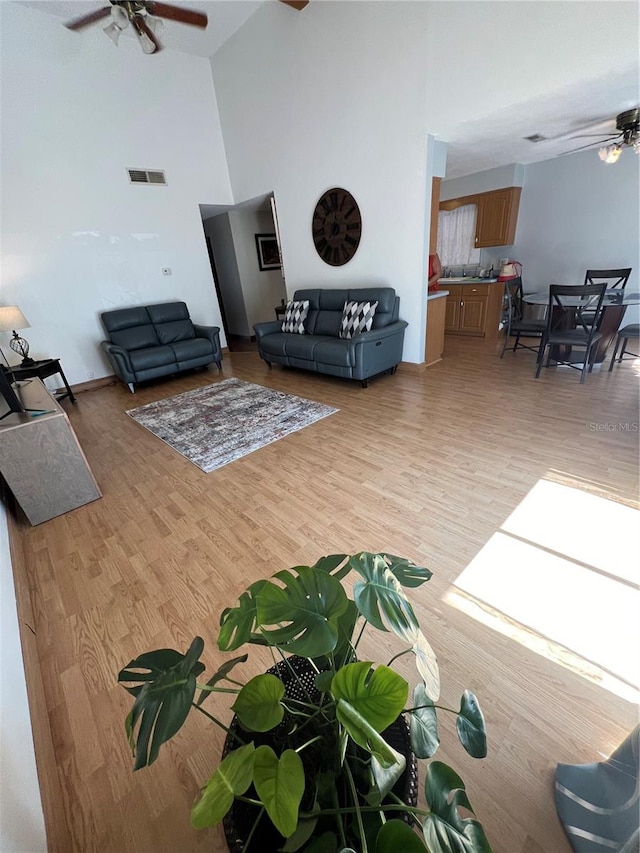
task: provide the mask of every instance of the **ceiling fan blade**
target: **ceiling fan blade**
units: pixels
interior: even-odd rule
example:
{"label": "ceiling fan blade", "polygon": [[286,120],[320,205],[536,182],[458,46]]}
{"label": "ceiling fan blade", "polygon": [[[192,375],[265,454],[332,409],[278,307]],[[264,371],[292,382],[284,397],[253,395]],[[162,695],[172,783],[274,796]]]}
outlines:
{"label": "ceiling fan blade", "polygon": [[288,5],[297,10],[300,11],[305,8],[308,4],[309,0],[281,0],[284,4]]}
{"label": "ceiling fan blade", "polygon": [[109,6],[95,11],[69,22],[64,25],[68,30],[77,30],[110,15],[111,11],[111,7]]}
{"label": "ceiling fan blade", "polygon": [[592,142],[582,146],[570,150],[562,153],[560,156],[563,156],[570,153],[574,153],[578,151],[597,146],[601,146],[605,143],[611,140],[617,139],[618,135],[613,137],[609,137],[609,139],[602,140],[599,142]]}
{"label": "ceiling fan blade", "polygon": [[[577,134],[571,137],[571,139],[578,138],[600,138],[607,137],[607,133],[600,134]],[[616,134],[613,136],[608,136],[608,138],[614,138],[614,136],[619,136],[622,134]]]}
{"label": "ceiling fan blade", "polygon": [[159,2],[151,2],[145,3],[145,7],[150,14],[167,19],[206,29],[208,18],[206,14],[196,11],[182,8]]}

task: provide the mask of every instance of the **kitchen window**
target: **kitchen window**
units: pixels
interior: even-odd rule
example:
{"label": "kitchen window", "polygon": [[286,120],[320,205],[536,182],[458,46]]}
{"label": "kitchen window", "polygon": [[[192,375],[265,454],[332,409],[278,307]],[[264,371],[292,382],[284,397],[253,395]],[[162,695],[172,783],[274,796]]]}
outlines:
{"label": "kitchen window", "polygon": [[477,207],[474,203],[461,206],[449,211],[439,211],[438,224],[437,251],[443,267],[448,267],[466,265],[479,265],[481,249],[475,249],[475,235],[476,231]]}

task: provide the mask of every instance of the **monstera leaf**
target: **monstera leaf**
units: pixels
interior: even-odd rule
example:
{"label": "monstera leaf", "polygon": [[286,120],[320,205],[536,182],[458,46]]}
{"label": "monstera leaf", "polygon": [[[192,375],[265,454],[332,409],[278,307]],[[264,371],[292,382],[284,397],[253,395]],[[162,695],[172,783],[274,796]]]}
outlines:
{"label": "monstera leaf", "polygon": [[200,706],[210,693],[218,682],[224,680],[238,663],[244,663],[248,659],[248,655],[244,654],[228,661],[219,668],[210,678],[201,692],[196,704]]}
{"label": "monstera leaf", "polygon": [[388,564],[390,570],[403,587],[412,588],[418,587],[432,578],[432,571],[422,567],[419,567],[407,559],[384,553],[380,554]]}
{"label": "monstera leaf", "polygon": [[[129,692],[136,697],[133,707],[126,719],[125,726],[130,744],[135,753],[135,770],[151,764],[156,760],[161,745],[175,735],[185,721],[194,698],[197,678],[206,668],[199,660],[204,644],[202,638],[196,636],[185,656],[172,649],[162,649],[139,656],[120,671],[118,679]],[[144,682],[140,685],[126,687],[133,682]]]}
{"label": "monstera leaf", "polygon": [[241,595],[237,606],[233,608],[227,608],[222,611],[220,619],[220,630],[218,640],[218,648],[222,651],[231,651],[237,649],[246,642],[263,643],[263,639],[253,636],[256,623],[256,596],[259,591],[268,581],[260,580],[250,585],[247,590]]}
{"label": "monstera leaf", "polygon": [[284,709],[281,703],[285,690],[282,681],[272,674],[266,673],[252,678],[241,690],[235,702],[232,707],[243,727],[252,731],[265,732],[275,728],[282,720],[284,713]]}
{"label": "monstera leaf", "polygon": [[[278,572],[273,577],[281,582],[282,586],[270,581],[265,583],[257,595],[257,622],[269,643],[285,647],[287,652],[313,658],[329,654],[335,649],[339,636],[338,624],[341,616],[348,609],[348,600],[340,582],[327,573],[304,565],[294,569]],[[270,629],[266,626],[279,625],[282,627]]]}
{"label": "monstera leaf", "polygon": [[348,555],[342,554],[336,554],[321,558],[314,564],[313,568],[326,572],[334,576],[337,580],[341,580],[349,574],[351,570],[351,566],[344,562],[348,559]]}
{"label": "monstera leaf", "polygon": [[414,690],[413,703],[415,709],[411,713],[410,737],[412,750],[418,758],[423,759],[432,757],[438,749],[439,741],[436,710],[431,699],[427,694],[423,685],[419,683]]}
{"label": "monstera leaf", "polygon": [[371,754],[383,768],[387,769],[399,763],[400,758],[404,762],[403,757],[390,747],[382,737],[364,718],[356,709],[343,699],[339,699],[336,706],[336,715],[339,721],[344,727],[349,736],[360,746]]}
{"label": "monstera leaf", "polygon": [[467,752],[474,758],[484,758],[487,754],[487,743],[484,717],[477,699],[474,694],[466,689],[461,700],[461,705],[456,724],[459,740]]}
{"label": "monstera leaf", "polygon": [[361,614],[373,625],[383,631],[391,630],[404,641],[413,643],[419,630],[417,618],[401,587],[400,583],[390,569],[382,555],[363,552],[350,558],[351,567],[363,578],[354,584],[354,600]]}
{"label": "monstera leaf", "polygon": [[423,831],[427,849],[432,853],[493,853],[480,823],[473,817],[462,818],[458,810],[460,806],[473,814],[473,810],[466,793],[464,784],[454,770],[442,762],[434,761],[428,767],[425,788],[426,798],[431,811],[423,823]]}
{"label": "monstera leaf", "polygon": [[278,830],[285,838],[293,834],[298,823],[299,806],[304,792],[305,784],[304,768],[300,757],[294,750],[288,749],[278,758],[271,747],[264,745],[256,749],[254,760],[253,779],[257,793],[266,810],[269,817]]}
{"label": "monstera leaf", "polygon": [[249,787],[253,776],[255,751],[253,741],[233,751],[225,758],[202,790],[200,798],[193,807],[191,813],[191,825],[197,829],[215,825],[226,815],[233,803],[235,796],[243,795]]}
{"label": "monstera leaf", "polygon": [[387,666],[380,665],[373,671],[371,662],[358,662],[343,666],[334,676],[331,685],[331,692],[336,700],[343,699],[349,703],[376,731],[380,732],[393,723],[403,709],[408,693],[408,684],[401,676]]}
{"label": "monstera leaf", "polygon": [[377,836],[375,849],[375,853],[426,853],[426,849],[419,836],[415,834],[409,825],[403,821],[398,819],[393,819],[387,821],[381,828]]}
{"label": "monstera leaf", "polygon": [[440,682],[439,669],[435,653],[421,631],[418,631],[412,649],[415,655],[416,666],[424,682],[425,689],[428,695],[434,702],[438,700],[440,693]]}

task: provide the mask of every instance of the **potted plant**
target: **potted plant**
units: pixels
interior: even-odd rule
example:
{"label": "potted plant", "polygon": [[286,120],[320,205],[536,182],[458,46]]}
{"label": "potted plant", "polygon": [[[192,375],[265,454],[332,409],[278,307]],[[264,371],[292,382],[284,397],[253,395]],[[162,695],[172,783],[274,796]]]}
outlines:
{"label": "potted plant", "polygon": [[[473,811],[460,776],[444,763],[432,761],[426,770],[425,806],[417,806],[415,759],[431,759],[438,747],[438,711],[454,715],[459,740],[467,752],[478,759],[487,755],[484,718],[475,696],[465,690],[458,710],[437,705],[440,689],[437,659],[421,630],[405,590],[418,587],[432,577],[429,570],[387,553],[325,556],[313,566],[297,566],[250,585],[235,606],[221,612],[218,648],[226,653],[254,643],[270,648],[275,666],[241,683],[235,668],[247,661],[248,653],[228,660],[205,682],[202,638],[196,637],[185,655],[166,648],[143,654],[121,670],[118,681],[136,698],[125,723],[137,770],[155,762],[161,745],[176,734],[193,708],[227,732],[222,761],[206,783],[190,814],[193,827],[202,828],[224,821],[227,843],[231,851],[274,851],[314,853],[413,853],[491,853],[489,842]],[[364,630],[393,632],[403,645],[386,665],[358,659],[358,648]],[[228,727],[204,706],[211,692],[231,696],[234,719]],[[390,666],[397,658],[412,653],[420,679],[409,700],[409,683]],[[342,583],[352,571],[356,575],[351,598]]]}

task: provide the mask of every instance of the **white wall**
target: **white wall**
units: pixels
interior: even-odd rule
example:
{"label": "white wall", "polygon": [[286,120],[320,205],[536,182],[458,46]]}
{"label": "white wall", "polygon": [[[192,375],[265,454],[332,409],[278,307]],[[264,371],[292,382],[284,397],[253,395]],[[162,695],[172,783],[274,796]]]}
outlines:
{"label": "white wall", "polygon": [[[135,39],[122,38],[117,49],[96,26],[75,34],[63,28],[60,18],[9,3],[0,3],[3,132],[0,139],[2,195],[2,304],[19,304],[32,326],[25,335],[35,357],[59,356],[71,383],[112,373],[98,346],[103,335],[98,312],[115,307],[184,298],[196,323],[221,324],[197,203],[229,203],[232,199],[209,62],[167,49],[154,56],[143,55]],[[125,167],[166,169],[168,187],[131,186]],[[173,276],[162,277],[161,267],[171,267]]]}
{"label": "white wall", "polygon": [[[640,184],[640,158],[631,148],[624,151],[616,164],[603,164],[593,150],[532,164],[526,167],[514,256],[523,263],[523,280],[526,291],[543,290],[551,283],[582,284],[586,268],[634,268],[626,290],[640,292],[639,221],[638,188]],[[625,322],[638,322],[638,308],[627,308]]]}
{"label": "white wall", "polygon": [[[427,160],[426,88],[424,51],[429,22],[429,4],[384,2],[364,3],[346,1],[338,3],[311,2],[300,14],[280,3],[265,3],[213,59],[214,77],[235,202],[275,191],[288,293],[300,287],[391,285],[401,297],[400,316],[411,321],[406,333],[404,360],[421,362],[425,337],[418,322],[423,313],[428,235],[427,183],[431,183]],[[343,267],[328,267],[316,253],[311,236],[311,216],[319,196],[331,186],[341,186],[352,192],[360,207],[363,221],[362,239],[355,257]]]}
{"label": "white wall", "polygon": [[17,616],[12,568],[10,559],[5,508],[0,503],[0,850],[4,853],[47,853],[45,829],[38,783]]}
{"label": "white wall", "polygon": [[229,213],[230,224],[234,242],[240,280],[247,317],[248,325],[253,335],[253,325],[258,322],[275,320],[274,307],[280,304],[282,298],[287,297],[280,269],[260,271],[255,240],[255,233],[274,233],[274,223],[270,213],[248,211],[240,209]]}

